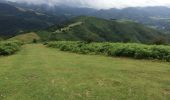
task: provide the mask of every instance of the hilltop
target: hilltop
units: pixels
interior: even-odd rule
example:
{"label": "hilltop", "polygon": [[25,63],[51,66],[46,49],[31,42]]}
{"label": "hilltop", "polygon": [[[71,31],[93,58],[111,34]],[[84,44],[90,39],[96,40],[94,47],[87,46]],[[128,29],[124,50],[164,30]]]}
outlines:
{"label": "hilltop", "polygon": [[16,40],[26,43],[31,43],[35,40],[40,40],[40,37],[36,34],[37,33],[31,32],[29,33],[18,35],[9,39],[10,40]]}
{"label": "hilltop", "polygon": [[83,41],[81,40],[88,41],[101,41],[120,42],[135,42],[150,43],[154,41],[159,38],[164,39],[164,41],[167,41],[166,36],[167,35],[158,30],[144,26],[144,25],[128,20],[116,20],[114,19],[110,20],[102,19],[94,17],[81,16],[79,17],[73,18],[73,19],[63,24],[55,25],[45,30],[38,32],[40,36],[47,39],[48,40],[72,40]]}

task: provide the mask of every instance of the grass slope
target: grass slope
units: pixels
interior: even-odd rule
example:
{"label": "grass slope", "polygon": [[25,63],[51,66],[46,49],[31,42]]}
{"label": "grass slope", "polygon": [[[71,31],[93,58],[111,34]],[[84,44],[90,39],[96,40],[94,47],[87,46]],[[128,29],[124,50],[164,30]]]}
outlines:
{"label": "grass slope", "polygon": [[18,35],[8,40],[18,40],[26,43],[30,43],[33,42],[34,39],[39,40],[40,40],[40,38],[36,33],[32,32],[30,33],[29,33]]}
{"label": "grass slope", "polygon": [[114,58],[101,56],[83,55],[62,52],[55,49],[46,48],[42,45],[36,44],[35,45],[29,44],[31,45],[25,45],[22,50],[15,55],[0,58],[0,99],[3,100],[54,100],[88,100],[112,100],[110,99],[119,100],[170,100],[170,68],[169,63],[158,62],[154,62],[143,60],[134,60],[123,58]]}
{"label": "grass slope", "polygon": [[[145,26],[131,21],[126,21],[112,20],[108,20],[92,17],[81,16],[73,19],[65,24],[60,26],[54,26],[48,29],[47,31],[51,32],[50,40],[78,40],[83,41],[81,40],[92,41],[104,41],[123,42],[135,42],[150,43],[154,41],[156,39],[160,37],[162,37],[166,38],[166,35],[163,33],[159,31]],[[73,23],[74,26],[70,27]],[[74,25],[76,23],[78,23],[78,25]]]}

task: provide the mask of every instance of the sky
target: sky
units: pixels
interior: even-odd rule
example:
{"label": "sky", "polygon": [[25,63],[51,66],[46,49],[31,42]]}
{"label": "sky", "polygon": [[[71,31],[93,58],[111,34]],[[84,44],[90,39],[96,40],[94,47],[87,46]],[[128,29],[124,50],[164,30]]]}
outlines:
{"label": "sky", "polygon": [[25,2],[35,4],[47,4],[51,6],[54,5],[64,5],[78,7],[86,7],[100,9],[118,8],[133,7],[137,7],[154,6],[166,6],[170,7],[170,0],[9,0],[7,1],[21,2]]}

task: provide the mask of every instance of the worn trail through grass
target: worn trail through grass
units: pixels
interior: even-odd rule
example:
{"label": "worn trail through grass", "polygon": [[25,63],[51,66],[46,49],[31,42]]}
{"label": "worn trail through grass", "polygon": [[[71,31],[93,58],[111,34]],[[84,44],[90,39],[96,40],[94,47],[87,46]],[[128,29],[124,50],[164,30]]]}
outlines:
{"label": "worn trail through grass", "polygon": [[24,45],[21,51],[14,55],[6,57],[0,57],[0,100],[170,100],[170,63],[160,62],[156,62],[144,60],[137,60],[122,58],[114,58],[102,56],[90,55],[81,55],[72,53],[62,52],[52,48],[48,48],[40,44],[27,44],[29,45]]}

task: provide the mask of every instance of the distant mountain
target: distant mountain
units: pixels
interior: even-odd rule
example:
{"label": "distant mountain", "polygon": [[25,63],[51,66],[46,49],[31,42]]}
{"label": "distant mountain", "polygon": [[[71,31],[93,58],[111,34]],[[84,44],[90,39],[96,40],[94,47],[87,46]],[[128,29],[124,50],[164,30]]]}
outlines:
{"label": "distant mountain", "polygon": [[94,17],[90,17],[82,16],[73,19],[66,23],[62,25],[55,25],[44,31],[40,31],[39,34],[41,37],[45,37],[44,36],[50,40],[73,40],[96,41],[103,41],[122,42],[134,42],[151,43],[159,37],[166,39],[166,34],[154,29],[146,27],[143,25],[131,21],[123,20],[107,20]]}
{"label": "distant mountain", "polygon": [[126,19],[135,21],[152,27],[164,30],[166,30],[170,31],[170,8],[160,6],[157,6],[153,7],[133,7],[121,9],[116,9],[114,8],[106,10],[100,10],[92,14],[94,16],[107,19]]}
{"label": "distant mountain", "polygon": [[83,8],[73,7],[69,7],[65,5],[55,6],[50,6],[45,4],[41,5],[37,5],[22,3],[9,2],[7,3],[21,8],[33,10],[34,11],[43,13],[47,15],[62,16],[66,16],[69,18],[70,18],[82,15],[89,16],[93,16],[101,18],[110,19],[126,19],[135,21],[149,26],[153,28],[162,29],[160,30],[170,31],[170,8],[165,7],[161,6],[149,7],[132,7],[121,9],[117,9],[115,8],[103,10],[98,10],[90,8]]}
{"label": "distant mountain", "polygon": [[36,30],[46,28],[52,25],[63,22],[63,21],[67,20],[67,17],[63,16],[59,16],[49,15],[39,12],[37,12],[33,10],[21,8],[10,4],[4,3],[0,3],[0,36],[8,36],[15,35],[17,33],[25,31]]}
{"label": "distant mountain", "polygon": [[[60,26],[63,22],[67,21],[71,18],[76,17],[81,15],[90,16],[94,16],[99,18],[103,18],[108,20],[112,20],[112,23],[114,22],[113,20],[130,20],[134,21],[138,23],[141,23],[149,27],[153,30],[152,28],[159,29],[167,31],[170,31],[170,8],[164,7],[135,7],[120,9],[116,9],[114,8],[106,10],[99,10],[88,8],[81,8],[69,7],[64,5],[60,6],[53,6],[53,7],[46,5],[35,5],[22,3],[8,2],[1,1],[0,6],[0,36],[12,36],[18,34],[36,30],[42,30],[54,25],[54,27],[56,26]],[[94,33],[100,33],[99,31],[106,33],[108,31],[106,27],[102,27],[105,29],[95,29],[98,31]],[[114,41],[108,37],[106,38],[99,38],[104,41],[106,40],[109,41]],[[131,26],[132,23],[127,23]],[[113,33],[116,31],[112,29]],[[119,42],[122,39],[118,39]],[[148,33],[144,33],[142,34],[146,34]],[[142,40],[136,39],[140,41]],[[87,32],[89,31],[84,30]],[[110,28],[110,26],[107,27]],[[110,30],[109,33],[111,33]],[[136,40],[131,40],[134,41]]]}
{"label": "distant mountain", "polygon": [[131,7],[122,9],[118,9],[114,8],[106,10],[100,10],[93,14],[103,17],[101,18],[107,18],[118,17],[125,18],[138,17],[142,17],[140,16],[147,17],[151,17],[155,16],[164,17],[169,17],[170,15],[170,8],[165,7],[161,6],[157,6],[153,7]]}
{"label": "distant mountain", "polygon": [[74,7],[63,5],[54,6],[50,6],[47,4],[36,5],[32,4],[20,3],[12,2],[10,2],[8,3],[22,8],[29,9],[31,9],[35,11],[42,12],[47,14],[51,14],[59,16],[58,15],[74,16],[86,15],[90,15],[95,12],[99,10],[97,10],[92,8],[82,8]]}

